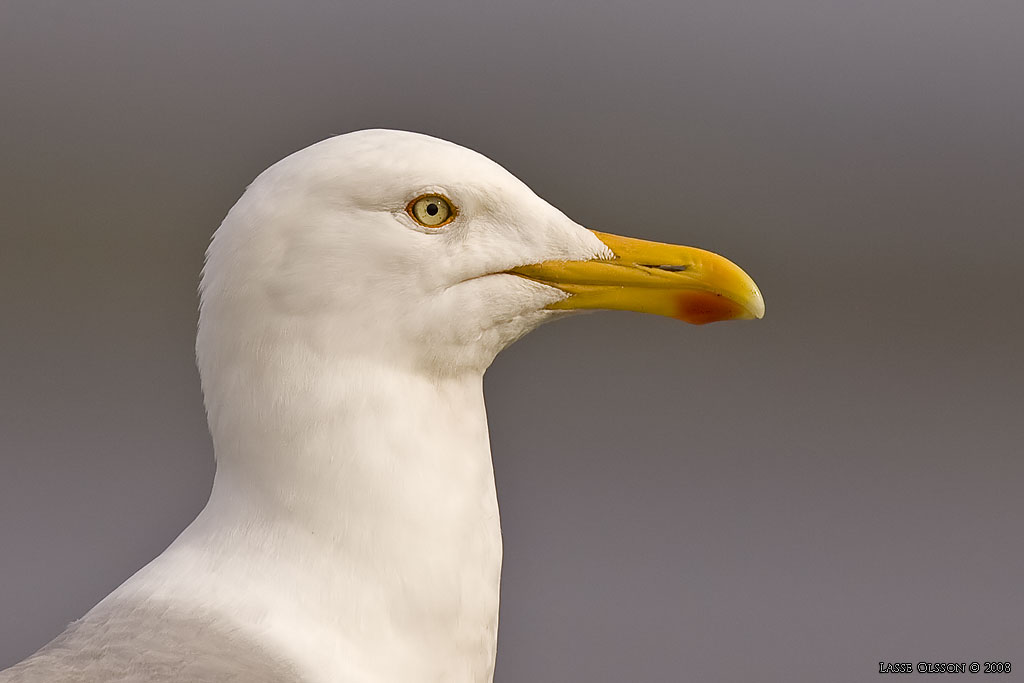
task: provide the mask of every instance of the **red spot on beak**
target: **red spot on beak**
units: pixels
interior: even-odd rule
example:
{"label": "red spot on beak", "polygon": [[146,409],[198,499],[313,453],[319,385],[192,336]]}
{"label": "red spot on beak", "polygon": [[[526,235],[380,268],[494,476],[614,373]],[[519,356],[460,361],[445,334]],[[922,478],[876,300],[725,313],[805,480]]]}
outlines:
{"label": "red spot on beak", "polygon": [[686,322],[698,325],[732,319],[742,316],[744,311],[738,304],[719,294],[701,291],[688,291],[677,294],[675,300],[676,318]]}

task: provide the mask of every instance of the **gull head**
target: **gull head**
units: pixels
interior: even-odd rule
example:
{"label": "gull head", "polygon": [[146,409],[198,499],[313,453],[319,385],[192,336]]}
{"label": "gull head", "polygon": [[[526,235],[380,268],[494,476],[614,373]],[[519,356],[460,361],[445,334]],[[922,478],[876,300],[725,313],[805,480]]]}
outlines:
{"label": "gull head", "polygon": [[291,155],[260,174],[230,211],[210,243],[201,286],[201,307],[197,354],[205,386],[215,368],[227,366],[239,355],[270,358],[283,346],[302,357],[370,361],[438,375],[484,370],[500,350],[544,321],[575,310],[602,308],[654,313],[697,323],[763,316],[764,303],[754,281],[728,260],[700,249],[654,243],[596,232],[577,224],[496,163],[469,149],[421,134],[387,130],[366,130],[330,138]]}

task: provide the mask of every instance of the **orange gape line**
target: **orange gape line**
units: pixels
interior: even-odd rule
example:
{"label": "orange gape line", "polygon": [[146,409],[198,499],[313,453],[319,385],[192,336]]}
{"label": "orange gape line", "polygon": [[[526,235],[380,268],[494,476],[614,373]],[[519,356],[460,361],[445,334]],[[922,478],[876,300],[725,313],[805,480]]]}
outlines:
{"label": "orange gape line", "polygon": [[675,295],[676,315],[672,316],[685,322],[699,325],[732,319],[742,315],[743,311],[742,307],[722,295],[698,290],[681,292]]}

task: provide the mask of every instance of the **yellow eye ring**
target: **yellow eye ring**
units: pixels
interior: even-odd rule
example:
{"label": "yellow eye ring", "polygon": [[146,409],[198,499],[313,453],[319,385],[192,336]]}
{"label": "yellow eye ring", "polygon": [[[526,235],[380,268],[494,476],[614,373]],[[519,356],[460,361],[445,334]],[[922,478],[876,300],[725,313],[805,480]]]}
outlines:
{"label": "yellow eye ring", "polygon": [[424,227],[435,228],[441,227],[451,222],[457,216],[457,210],[446,197],[438,194],[424,194],[410,201],[406,208],[406,213],[418,223]]}

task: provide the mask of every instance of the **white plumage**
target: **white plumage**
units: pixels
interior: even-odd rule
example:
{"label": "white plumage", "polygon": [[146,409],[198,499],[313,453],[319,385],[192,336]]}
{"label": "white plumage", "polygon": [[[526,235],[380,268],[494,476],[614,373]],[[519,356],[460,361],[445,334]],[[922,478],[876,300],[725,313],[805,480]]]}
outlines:
{"label": "white plumage", "polygon": [[[481,683],[492,680],[497,632],[501,540],[482,391],[482,373],[500,350],[542,322],[565,312],[547,308],[571,298],[566,288],[508,271],[527,264],[613,262],[617,256],[598,235],[574,223],[495,163],[471,151],[427,136],[379,129],[331,138],[292,155],[261,174],[232,209],[212,239],[203,276],[197,356],[218,466],[209,505],[172,545],[39,654],[0,674],[3,683],[129,680],[387,682]],[[436,229],[420,224],[407,209],[421,195],[446,197],[457,212],[455,221]],[[747,317],[759,316],[764,307],[755,288],[731,299],[745,301]]]}

